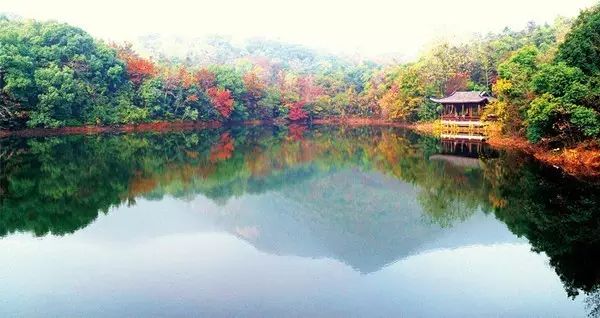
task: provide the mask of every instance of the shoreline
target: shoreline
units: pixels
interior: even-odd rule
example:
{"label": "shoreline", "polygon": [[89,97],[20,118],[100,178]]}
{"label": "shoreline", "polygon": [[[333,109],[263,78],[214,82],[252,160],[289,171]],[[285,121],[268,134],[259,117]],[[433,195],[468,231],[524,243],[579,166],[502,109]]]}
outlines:
{"label": "shoreline", "polygon": [[[316,119],[310,122],[297,123],[285,121],[259,120],[225,123],[214,121],[205,122],[201,121],[181,121],[167,122],[167,121],[147,123],[104,126],[88,125],[84,126],[53,128],[37,128],[18,130],[0,130],[0,138],[13,137],[36,137],[74,135],[88,135],[108,133],[155,132],[167,132],[183,130],[208,129],[240,125],[243,126],[304,124],[327,125],[342,125],[355,127],[364,126],[379,126],[403,128],[408,129],[424,134],[435,135],[439,128],[434,122],[422,123],[412,123],[396,122],[383,119],[371,118],[334,118]],[[551,150],[529,143],[524,137],[507,136],[500,133],[493,133],[485,141],[495,149],[520,151],[533,157],[542,163],[560,168],[566,173],[573,176],[583,178],[595,178],[600,177],[600,147],[596,145],[580,145],[575,147]]]}
{"label": "shoreline", "polygon": [[[484,141],[495,149],[504,150],[519,151],[531,156],[541,163],[561,169],[565,173],[577,178],[600,178],[600,146],[597,144],[582,144],[572,147],[556,149],[549,149],[539,145],[533,144],[523,137],[519,136],[511,136],[502,134],[497,128],[490,133]],[[419,132],[431,135],[438,133],[439,127],[434,123],[417,123],[408,127]]]}
{"label": "shoreline", "polygon": [[13,137],[37,137],[54,136],[77,135],[90,135],[108,133],[152,132],[164,132],[180,130],[190,130],[199,129],[218,128],[224,125],[220,122],[214,121],[201,122],[203,121],[175,121],[173,122],[164,121],[160,122],[133,124],[114,125],[106,126],[90,125],[69,127],[51,128],[30,128],[19,130],[0,130],[0,138]]}
{"label": "shoreline", "polygon": [[580,178],[596,178],[600,177],[600,148],[596,145],[583,144],[573,147],[554,149],[549,149],[529,143],[525,138],[500,135],[492,135],[487,141],[488,144],[497,149],[514,150],[521,151],[530,155],[540,162],[559,168],[567,174]]}
{"label": "shoreline", "polygon": [[276,125],[284,125],[297,124],[306,125],[314,124],[318,125],[333,124],[352,126],[367,126],[372,125],[405,128],[412,129],[412,125],[407,123],[395,122],[382,119],[360,118],[348,117],[350,118],[334,118],[316,119],[310,122],[290,122],[286,120],[251,120],[225,123],[217,121],[162,121],[146,123],[132,124],[110,125],[105,126],[93,125],[53,128],[29,128],[17,130],[0,130],[0,138],[13,137],[39,137],[52,136],[75,135],[89,135],[107,133],[153,132],[164,132],[180,130],[209,129],[213,128],[243,126]]}

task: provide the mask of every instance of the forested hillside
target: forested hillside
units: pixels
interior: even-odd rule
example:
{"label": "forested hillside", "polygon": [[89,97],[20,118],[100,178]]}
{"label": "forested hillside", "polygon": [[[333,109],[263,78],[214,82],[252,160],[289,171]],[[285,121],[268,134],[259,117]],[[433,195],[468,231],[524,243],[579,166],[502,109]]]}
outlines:
{"label": "forested hillside", "polygon": [[333,117],[368,117],[411,122],[433,120],[440,110],[428,97],[447,95],[458,90],[489,90],[497,98],[487,110],[487,115],[499,120],[505,133],[526,136],[533,142],[569,144],[597,137],[600,133],[598,75],[600,71],[600,8],[596,7],[584,12],[575,20],[559,18],[549,25],[530,24],[520,32],[506,29],[502,33],[475,36],[463,43],[435,42],[412,62],[390,65],[327,55],[299,46],[257,39],[237,44],[215,36],[205,43],[179,43],[180,54],[168,54],[163,46],[165,40],[157,36],[145,37],[141,44],[143,55],[135,51],[130,44],[109,44],[94,39],[83,30],[61,23],[0,18],[0,127],[11,129],[30,127],[58,127],[91,124],[106,125],[175,120],[229,121],[278,119],[296,121]]}

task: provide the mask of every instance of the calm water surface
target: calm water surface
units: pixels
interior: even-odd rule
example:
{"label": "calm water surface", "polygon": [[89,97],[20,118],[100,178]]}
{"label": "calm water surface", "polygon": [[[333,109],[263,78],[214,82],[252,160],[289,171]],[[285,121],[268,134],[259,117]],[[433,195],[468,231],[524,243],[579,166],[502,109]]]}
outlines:
{"label": "calm water surface", "polygon": [[210,130],[170,133],[0,139],[0,317],[69,317],[216,316],[263,317],[267,316],[364,317],[580,317],[598,314],[600,272],[600,186],[570,178],[518,154],[493,151],[479,144],[457,144],[392,128],[356,128],[292,126]]}

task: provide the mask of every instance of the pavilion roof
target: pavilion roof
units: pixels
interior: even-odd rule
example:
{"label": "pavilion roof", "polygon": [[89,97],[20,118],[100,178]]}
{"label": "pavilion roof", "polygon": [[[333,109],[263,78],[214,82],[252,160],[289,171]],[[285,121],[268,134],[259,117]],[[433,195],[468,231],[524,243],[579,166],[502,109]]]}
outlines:
{"label": "pavilion roof", "polygon": [[452,104],[475,103],[488,102],[492,99],[486,92],[478,91],[458,91],[448,96],[443,98],[437,99],[432,97],[431,100],[438,103],[447,104]]}

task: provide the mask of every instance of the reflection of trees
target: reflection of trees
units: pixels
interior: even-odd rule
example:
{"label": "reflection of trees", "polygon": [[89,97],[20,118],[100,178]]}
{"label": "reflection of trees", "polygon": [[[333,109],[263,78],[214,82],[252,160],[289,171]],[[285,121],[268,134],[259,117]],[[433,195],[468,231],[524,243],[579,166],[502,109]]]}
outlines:
{"label": "reflection of trees", "polygon": [[585,301],[586,307],[586,308],[589,312],[588,317],[600,317],[600,290],[598,289],[597,289],[592,292],[591,291]]}
{"label": "reflection of trees", "polygon": [[502,162],[503,167],[500,174],[495,175],[494,183],[497,187],[498,194],[506,203],[496,209],[496,216],[507,224],[511,231],[520,236],[524,236],[529,240],[535,251],[547,253],[551,263],[564,284],[569,295],[576,296],[580,290],[588,293],[596,290],[600,281],[600,223],[599,210],[597,205],[600,200],[600,185],[583,182],[566,177],[553,170],[507,156]]}
{"label": "reflection of trees", "polygon": [[[3,179],[6,184],[6,193],[1,197],[0,230],[1,235],[17,230],[28,231],[41,235],[51,232],[57,234],[70,233],[95,219],[99,211],[106,211],[112,205],[119,204],[122,200],[122,194],[126,193],[128,177],[133,170],[127,161],[121,160],[129,156],[128,151],[134,151],[135,148],[124,149],[121,142],[102,143],[102,149],[111,153],[97,151],[94,140],[89,140],[89,143],[73,142],[64,139],[53,138],[42,141],[29,140],[26,150],[9,162],[2,171]],[[93,156],[88,155],[90,151],[94,152]],[[106,171],[111,171],[110,176]]]}
{"label": "reflection of trees", "polygon": [[[164,134],[136,134],[0,140],[0,236],[20,230],[38,235],[70,233],[85,226],[111,207],[125,203],[134,204],[136,198],[159,199],[165,195],[187,198],[200,193],[218,202],[225,202],[232,197],[278,189],[291,182],[299,182],[350,168],[365,172],[374,171],[417,186],[419,203],[428,219],[442,226],[449,226],[468,217],[477,210],[492,211],[516,234],[527,238],[536,251],[546,253],[571,296],[582,290],[590,294],[597,289],[600,273],[600,228],[597,204],[600,200],[599,186],[567,178],[532,163],[518,155],[507,153],[495,159],[482,159],[475,165],[454,164],[449,158],[433,158],[440,150],[438,141],[393,128],[345,128],[319,127],[314,129],[263,127]],[[307,201],[326,218],[332,207],[328,207],[316,197]],[[371,201],[359,203],[366,212],[369,206],[378,204]],[[375,200],[386,201],[390,194],[386,193]],[[294,196],[303,196],[303,192],[295,191]]]}
{"label": "reflection of trees", "polygon": [[167,194],[182,198],[200,193],[219,202],[247,193],[257,193],[279,188],[291,180],[306,179],[327,172],[351,167],[366,170],[374,170],[423,187],[421,201],[434,220],[438,220],[456,218],[463,219],[477,208],[481,202],[466,197],[477,187],[477,178],[466,176],[467,183],[456,184],[463,176],[460,171],[448,172],[449,168],[424,159],[427,152],[433,153],[436,146],[430,138],[419,138],[412,134],[391,128],[341,128],[323,127],[308,130],[294,126],[290,132],[285,129],[260,127],[222,131],[204,131],[192,133],[148,134],[55,137],[31,139],[6,139],[2,141],[3,153],[9,153],[12,157],[2,156],[3,169],[0,175],[1,198],[0,235],[16,231],[29,231],[38,235],[71,233],[94,220],[99,211],[106,212],[110,207],[124,203],[134,204],[136,198],[158,199]]}
{"label": "reflection of trees", "polygon": [[[16,144],[10,140],[2,140],[2,147],[14,147],[20,153],[3,166],[0,177],[6,189],[6,193],[0,197],[0,236],[16,231],[26,231],[41,235],[49,233],[60,234],[70,233],[85,226],[95,219],[100,211],[105,212],[111,207],[133,199],[132,195],[145,186],[129,182],[150,169],[161,169],[170,158],[180,154],[173,150],[182,144],[176,143],[169,147],[159,147],[152,142],[152,137],[142,138],[128,135],[120,137],[110,136],[47,138],[21,140]],[[156,161],[163,161],[160,165]]]}
{"label": "reflection of trees", "polygon": [[431,218],[435,222],[443,226],[448,226],[457,221],[464,221],[480,208],[487,211],[488,207],[485,197],[489,190],[484,181],[483,172],[477,169],[463,169],[455,167],[448,163],[444,162],[435,162],[430,165],[429,169],[438,170],[434,173],[428,173],[424,179],[419,183],[422,189],[419,195],[419,200],[424,210]]}

